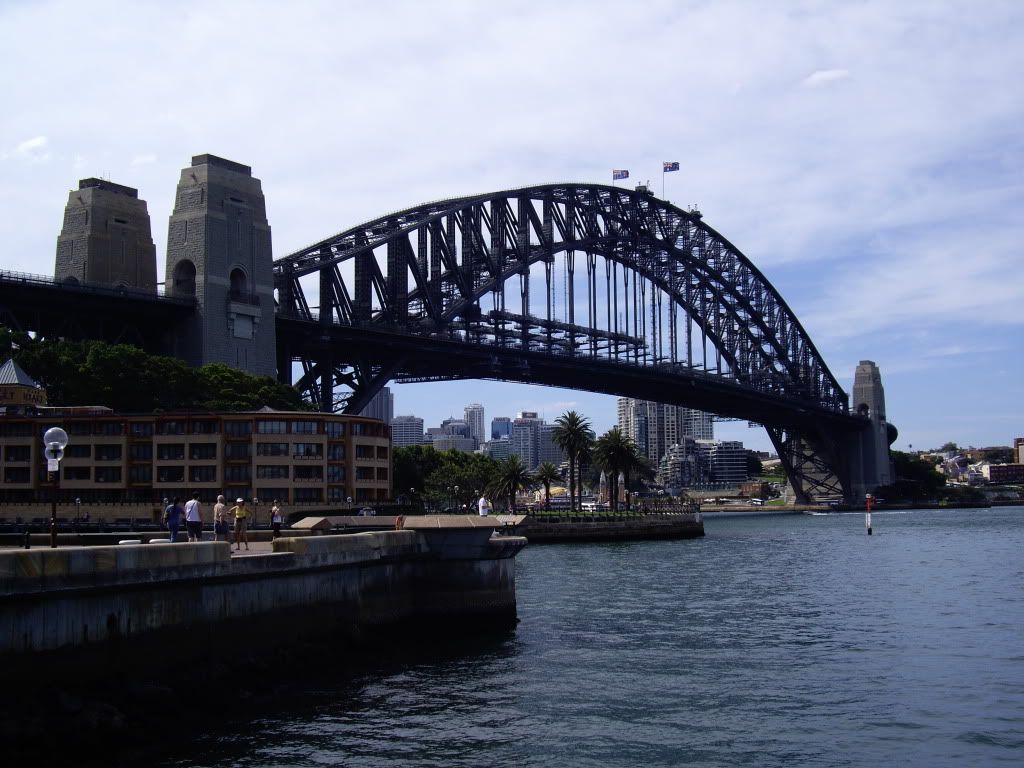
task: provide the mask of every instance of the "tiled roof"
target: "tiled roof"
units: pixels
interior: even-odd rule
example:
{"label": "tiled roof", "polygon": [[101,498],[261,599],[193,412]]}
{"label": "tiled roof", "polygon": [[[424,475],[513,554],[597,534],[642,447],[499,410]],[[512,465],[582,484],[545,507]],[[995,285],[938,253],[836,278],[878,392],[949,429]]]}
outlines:
{"label": "tiled roof", "polygon": [[33,387],[39,387],[38,383],[31,378],[13,359],[8,359],[0,368],[0,385],[7,385],[14,384]]}

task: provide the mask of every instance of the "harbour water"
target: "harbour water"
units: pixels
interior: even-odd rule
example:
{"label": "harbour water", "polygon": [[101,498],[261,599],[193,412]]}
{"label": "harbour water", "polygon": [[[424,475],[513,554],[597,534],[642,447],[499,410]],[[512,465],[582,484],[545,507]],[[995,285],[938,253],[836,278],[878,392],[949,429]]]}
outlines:
{"label": "harbour water", "polygon": [[167,751],[147,763],[180,766],[602,766],[947,766],[1024,764],[1024,507],[986,510],[875,512],[872,537],[866,536],[862,514],[770,516],[705,520],[707,537],[697,540],[527,547],[516,562],[520,625],[508,636],[423,649],[415,636],[365,660],[325,659],[325,676],[303,681],[241,722],[226,718],[176,731]]}

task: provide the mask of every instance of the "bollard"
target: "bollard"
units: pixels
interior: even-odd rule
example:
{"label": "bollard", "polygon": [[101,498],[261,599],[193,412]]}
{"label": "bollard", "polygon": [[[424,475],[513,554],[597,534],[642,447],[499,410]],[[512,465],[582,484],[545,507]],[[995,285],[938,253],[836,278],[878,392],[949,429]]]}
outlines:
{"label": "bollard", "polygon": [[24,534],[24,549],[31,549],[31,536],[29,531],[26,527]]}

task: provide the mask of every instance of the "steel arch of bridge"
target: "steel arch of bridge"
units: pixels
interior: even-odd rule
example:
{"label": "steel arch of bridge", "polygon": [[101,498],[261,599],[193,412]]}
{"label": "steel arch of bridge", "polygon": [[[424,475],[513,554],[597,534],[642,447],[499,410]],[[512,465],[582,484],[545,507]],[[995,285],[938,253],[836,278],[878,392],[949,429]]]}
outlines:
{"label": "steel arch of bridge", "polygon": [[275,262],[274,274],[278,300],[279,369],[289,377],[295,361],[303,370],[297,385],[321,410],[359,411],[390,379],[496,378],[566,386],[684,405],[761,423],[767,428],[801,497],[843,494],[843,435],[864,426],[848,413],[848,399],[787,303],[754,265],[695,211],[684,211],[644,191],[588,184],[538,186],[436,202],[386,215],[323,240]]}

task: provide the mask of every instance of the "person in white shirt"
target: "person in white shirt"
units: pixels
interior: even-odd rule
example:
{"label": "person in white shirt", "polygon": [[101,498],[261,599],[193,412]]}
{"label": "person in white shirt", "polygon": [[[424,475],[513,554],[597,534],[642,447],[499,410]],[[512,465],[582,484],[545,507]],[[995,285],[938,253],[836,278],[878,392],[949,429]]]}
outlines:
{"label": "person in white shirt", "polygon": [[197,491],[192,494],[192,498],[185,504],[185,516],[188,539],[189,542],[197,542],[201,540],[202,525],[201,504],[199,500],[199,492]]}
{"label": "person in white shirt", "polygon": [[478,503],[479,516],[488,516],[490,512],[490,505],[488,501],[485,496],[481,496]]}

